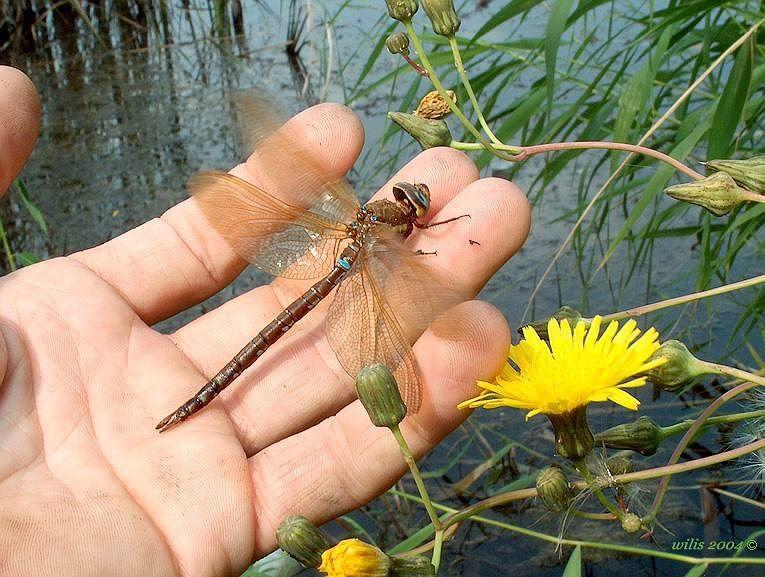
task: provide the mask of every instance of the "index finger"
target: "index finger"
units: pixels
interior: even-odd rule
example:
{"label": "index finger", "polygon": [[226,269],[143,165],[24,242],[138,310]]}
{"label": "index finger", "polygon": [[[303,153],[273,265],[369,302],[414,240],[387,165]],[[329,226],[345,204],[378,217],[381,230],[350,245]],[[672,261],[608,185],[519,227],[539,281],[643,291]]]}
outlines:
{"label": "index finger", "polygon": [[0,66],[0,152],[0,196],[3,195],[25,164],[34,146],[40,128],[40,102],[32,81],[20,70],[6,66]]}

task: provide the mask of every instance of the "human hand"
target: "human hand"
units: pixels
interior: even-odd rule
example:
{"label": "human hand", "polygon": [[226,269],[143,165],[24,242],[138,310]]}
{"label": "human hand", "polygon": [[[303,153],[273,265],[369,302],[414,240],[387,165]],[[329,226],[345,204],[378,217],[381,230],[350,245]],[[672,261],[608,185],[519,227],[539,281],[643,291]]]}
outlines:
{"label": "human hand", "polygon": [[[406,468],[390,432],[373,427],[321,331],[322,311],[309,315],[206,409],[163,435],[153,429],[158,419],[192,394],[309,283],[282,279],[239,296],[167,336],[150,327],[229,285],[245,265],[203,219],[194,200],[186,200],[151,221],[93,249],[30,266],[0,279],[0,527],[1,575],[79,575],[238,575],[251,561],[275,548],[275,527],[289,514],[303,514],[318,524],[359,506],[390,487]],[[460,226],[481,243],[479,248],[434,229],[416,232],[424,247],[438,250],[438,257],[428,260],[453,284],[473,295],[522,244],[530,226],[527,200],[515,186],[501,179],[478,179],[477,169],[466,156],[450,149],[433,149],[419,155],[390,180],[416,180],[430,185],[434,219],[470,213]],[[402,429],[417,456],[424,454],[466,417],[455,406],[472,392],[475,379],[491,377],[504,361],[510,332],[501,314],[488,304],[469,300],[443,316],[449,331],[426,331],[415,345],[424,389],[423,407],[403,422]],[[346,107],[322,104],[298,115],[288,124],[335,174],[345,174],[360,152],[364,133],[358,120]],[[23,164],[34,139],[37,115],[34,98],[0,107],[0,141],[6,162],[0,166],[2,191]],[[29,82],[15,70],[0,67],[0,101]],[[246,162],[232,171],[246,180],[255,178]],[[378,193],[390,196],[390,182]]]}

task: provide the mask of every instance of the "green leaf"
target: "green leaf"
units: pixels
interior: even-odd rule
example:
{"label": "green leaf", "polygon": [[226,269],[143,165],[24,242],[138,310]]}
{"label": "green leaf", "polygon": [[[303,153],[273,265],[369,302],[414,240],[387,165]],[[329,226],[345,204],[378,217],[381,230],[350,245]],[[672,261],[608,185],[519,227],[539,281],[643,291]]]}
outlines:
{"label": "green leaf", "polygon": [[514,0],[500,10],[492,17],[476,32],[471,41],[472,42],[488,33],[490,31],[506,22],[515,16],[526,13],[539,4],[543,3],[543,0]]}
{"label": "green leaf", "polygon": [[552,107],[555,83],[554,81],[558,52],[562,35],[566,28],[567,18],[573,4],[573,0],[557,0],[553,6],[549,16],[546,29],[545,52],[547,94],[548,102],[548,110],[552,112]]}
{"label": "green leaf", "polygon": [[581,546],[578,544],[571,554],[564,570],[562,577],[581,577],[582,573],[581,554]]}
{"label": "green leaf", "polygon": [[34,255],[30,253],[24,252],[20,252],[15,254],[16,259],[19,266],[28,266],[37,263],[41,261],[41,259]]}
{"label": "green leaf", "polygon": [[48,229],[47,224],[43,215],[39,208],[30,200],[26,188],[20,178],[17,178],[14,182],[19,193],[20,198],[27,211],[44,234],[48,235]]}
{"label": "green leaf", "polygon": [[698,565],[693,567],[686,573],[684,577],[701,577],[706,571],[709,565],[705,563],[704,564]]}
{"label": "green leaf", "polygon": [[[649,103],[653,85],[660,65],[666,53],[672,33],[672,28],[667,28],[661,36],[647,62],[636,74],[631,77],[619,98],[617,114],[613,131],[613,139],[617,142],[628,142],[631,128],[634,122],[638,123]],[[612,163],[612,170],[615,170],[618,160],[615,154]]]}
{"label": "green leaf", "polygon": [[280,549],[279,549],[258,561],[249,567],[240,577],[288,577],[300,573],[303,569],[298,562],[293,559],[286,553]]}
{"label": "green leaf", "polygon": [[750,38],[738,51],[731,71],[716,108],[709,135],[708,158],[727,158],[731,153],[735,132],[744,111],[752,78],[752,67],[754,52],[753,38]]}

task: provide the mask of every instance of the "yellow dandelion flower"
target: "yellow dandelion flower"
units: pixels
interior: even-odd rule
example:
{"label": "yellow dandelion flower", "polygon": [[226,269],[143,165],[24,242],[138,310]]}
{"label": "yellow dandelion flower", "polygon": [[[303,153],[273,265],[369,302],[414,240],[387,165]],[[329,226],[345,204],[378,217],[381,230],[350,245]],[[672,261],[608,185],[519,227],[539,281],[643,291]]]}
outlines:
{"label": "yellow dandelion flower", "polygon": [[318,570],[330,577],[384,577],[388,575],[391,559],[378,548],[357,539],[346,539],[322,553],[322,562]]}
{"label": "yellow dandelion flower", "polygon": [[657,330],[650,328],[639,338],[640,332],[634,319],[627,321],[620,329],[617,321],[612,321],[601,335],[601,318],[596,316],[589,327],[581,322],[572,330],[567,320],[550,319],[548,325],[549,345],[539,337],[533,327],[523,327],[523,338],[518,345],[511,346],[508,355],[509,361],[493,383],[479,381],[478,385],[485,390],[481,394],[460,404],[460,408],[495,408],[505,406],[528,410],[527,419],[539,414],[558,415],[569,413],[592,402],[612,401],[628,409],[636,410],[640,402],[623,389],[643,386],[647,380],[645,376],[634,376],[659,366],[666,360],[662,358],[647,360],[659,347]]}

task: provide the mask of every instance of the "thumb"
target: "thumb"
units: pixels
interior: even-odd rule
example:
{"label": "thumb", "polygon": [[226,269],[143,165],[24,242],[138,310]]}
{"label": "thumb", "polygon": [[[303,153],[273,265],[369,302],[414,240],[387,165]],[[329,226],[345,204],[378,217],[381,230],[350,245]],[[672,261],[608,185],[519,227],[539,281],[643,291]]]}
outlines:
{"label": "thumb", "polygon": [[32,150],[40,128],[40,100],[30,79],[20,70],[6,66],[0,66],[0,197],[5,193],[26,162]]}

